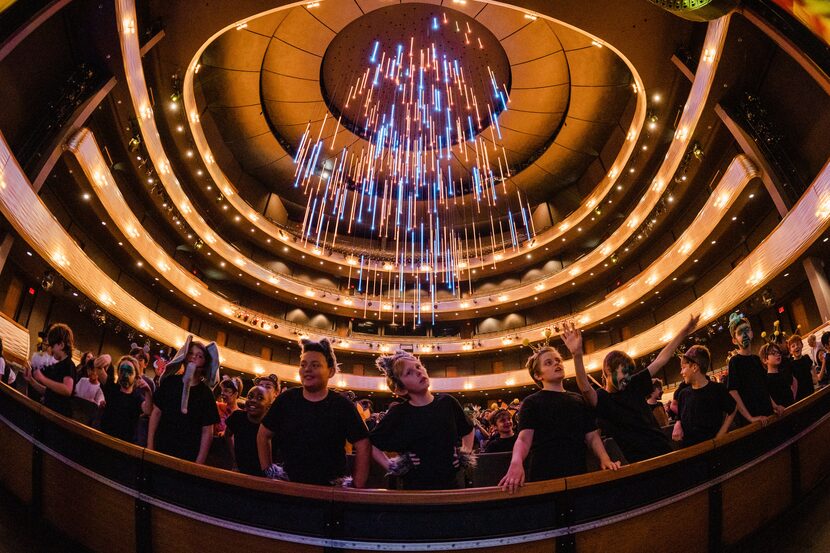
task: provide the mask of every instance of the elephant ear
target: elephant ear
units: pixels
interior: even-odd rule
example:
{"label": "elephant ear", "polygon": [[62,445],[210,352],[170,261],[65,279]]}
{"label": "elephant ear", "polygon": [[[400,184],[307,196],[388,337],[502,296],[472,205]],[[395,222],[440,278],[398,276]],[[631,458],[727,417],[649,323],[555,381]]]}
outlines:
{"label": "elephant ear", "polygon": [[164,372],[162,376],[162,380],[167,377],[178,372],[178,368],[183,365],[188,351],[192,342],[193,337],[192,335],[188,335],[183,346],[178,351],[172,359],[166,363]]}
{"label": "elephant ear", "polygon": [[210,357],[210,366],[206,367],[205,376],[207,385],[212,388],[218,384],[220,379],[219,369],[220,365],[220,358],[218,346],[215,342],[211,342],[205,347]]}

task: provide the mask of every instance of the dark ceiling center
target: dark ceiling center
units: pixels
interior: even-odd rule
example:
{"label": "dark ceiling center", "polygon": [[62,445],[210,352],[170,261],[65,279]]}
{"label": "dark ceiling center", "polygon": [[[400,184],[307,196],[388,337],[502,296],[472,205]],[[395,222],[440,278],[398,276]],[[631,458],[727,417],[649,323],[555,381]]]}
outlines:
{"label": "dark ceiling center", "polygon": [[[370,142],[387,147],[413,150],[441,150],[463,141],[470,141],[490,127],[494,118],[506,108],[511,84],[510,62],[497,38],[483,25],[461,12],[430,4],[399,4],[375,10],[355,20],[338,33],[327,49],[321,67],[321,86],[323,98],[340,125]],[[500,131],[497,123],[491,131],[497,135]]]}

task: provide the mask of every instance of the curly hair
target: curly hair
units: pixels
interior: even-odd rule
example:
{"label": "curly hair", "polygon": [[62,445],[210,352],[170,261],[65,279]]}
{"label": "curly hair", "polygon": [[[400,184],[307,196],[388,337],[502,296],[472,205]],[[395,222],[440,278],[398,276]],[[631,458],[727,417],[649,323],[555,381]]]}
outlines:
{"label": "curly hair", "polygon": [[332,369],[336,372],[340,369],[331,343],[326,337],[316,341],[304,338],[300,340],[301,351],[301,355],[308,352],[317,352],[323,355],[328,365],[329,369]]}
{"label": "curly hair", "polygon": [[399,376],[395,370],[395,367],[398,362],[404,360],[409,360],[420,364],[420,359],[408,352],[401,350],[396,350],[393,354],[383,355],[377,358],[375,362],[376,367],[386,379],[387,387],[393,392],[405,388]]}

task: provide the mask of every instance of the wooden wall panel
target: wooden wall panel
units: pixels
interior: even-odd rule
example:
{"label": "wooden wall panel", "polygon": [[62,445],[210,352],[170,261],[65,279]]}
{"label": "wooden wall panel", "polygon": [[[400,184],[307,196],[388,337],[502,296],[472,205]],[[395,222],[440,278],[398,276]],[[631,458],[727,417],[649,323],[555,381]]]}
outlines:
{"label": "wooden wall panel", "polygon": [[221,528],[154,507],[151,516],[152,550],[160,552],[174,551],[178,553],[208,553],[213,552],[224,553],[228,552],[228,544],[233,544],[233,550],[249,553],[270,553],[274,552],[287,553],[322,553],[323,549],[319,547],[278,541]]}
{"label": "wooden wall panel", "polygon": [[734,544],[768,522],[790,506],[792,498],[790,451],[786,449],[767,460],[723,483],[722,491],[723,509],[723,543],[729,545]]}
{"label": "wooden wall panel", "polygon": [[610,525],[576,534],[576,551],[612,551],[616,553],[633,553],[680,551],[684,553],[702,553],[708,551],[708,492],[704,491],[658,510]]}
{"label": "wooden wall panel", "polygon": [[827,474],[827,467],[830,462],[830,450],[827,446],[830,441],[830,419],[801,439],[798,444],[799,454],[799,462],[801,473],[801,489],[806,492],[816,486]]}
{"label": "wooden wall panel", "polygon": [[70,539],[82,543],[94,551],[105,551],[109,553],[132,553],[136,552],[135,537],[135,502],[133,498],[80,473],[45,453],[43,459],[43,516]]}
{"label": "wooden wall panel", "polygon": [[2,462],[0,462],[0,485],[26,504],[31,504],[32,500],[31,476],[33,447],[31,443],[15,432],[3,423],[0,423],[0,452],[2,452]]}

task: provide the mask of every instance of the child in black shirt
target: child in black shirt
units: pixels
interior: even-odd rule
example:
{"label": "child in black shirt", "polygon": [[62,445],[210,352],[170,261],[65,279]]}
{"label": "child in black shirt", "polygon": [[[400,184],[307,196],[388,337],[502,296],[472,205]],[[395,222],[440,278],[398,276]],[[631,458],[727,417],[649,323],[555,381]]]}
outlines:
{"label": "child in black shirt", "polygon": [[236,410],[226,419],[226,428],[224,437],[234,460],[234,465],[241,473],[258,476],[262,476],[257,447],[257,435],[261,421],[270,408],[272,402],[270,394],[263,386],[254,386],[248,393],[244,408]]}
{"label": "child in black shirt", "polygon": [[[544,346],[529,357],[526,366],[532,378],[542,389],[524,399],[519,410],[519,434],[513,449],[510,467],[499,483],[503,490],[513,493],[525,483],[524,459],[531,454],[527,480],[534,481],[558,478],[587,472],[586,453],[589,446],[597,457],[603,470],[617,470],[621,464],[609,458],[595,424],[594,415],[580,395],[565,391],[563,384],[565,373],[561,355],[554,347]],[[563,340],[573,355],[575,367],[584,374],[581,333],[572,325],[565,324]]]}
{"label": "child in black shirt", "polygon": [[795,400],[796,402],[809,396],[815,391],[815,383],[817,379],[814,363],[808,356],[802,355],[803,343],[803,338],[797,334],[793,334],[787,339],[787,344],[790,355],[784,362],[784,372],[789,372],[795,378],[797,385]]}
{"label": "child in black shirt", "polygon": [[118,380],[108,378],[103,385],[105,403],[101,423],[101,430],[109,435],[128,442],[135,443],[136,428],[141,414],[149,415],[153,409],[153,396],[148,384],[138,376],[140,368],[137,360],[131,356],[122,356],[117,363]]}
{"label": "child in black shirt", "polygon": [[[390,390],[407,400],[389,408],[388,412],[372,431],[370,437],[373,447],[373,458],[389,472],[401,476],[404,489],[446,489],[457,488],[456,445],[461,442],[460,456],[467,460],[471,458],[474,436],[474,426],[454,397],[443,394],[432,394],[429,390],[430,381],[426,370],[418,358],[407,352],[399,351],[393,354],[377,358],[376,365],[385,376]],[[403,469],[400,462],[404,457],[389,459],[382,451],[405,453],[412,461]]]}
{"label": "child in black shirt", "polygon": [[786,408],[793,404],[797,385],[795,378],[787,371],[783,370],[782,366],[783,352],[778,344],[770,342],[763,345],[759,351],[760,357],[767,370],[767,386],[769,395],[775,405]]}
{"label": "child in black shirt", "polygon": [[695,328],[699,319],[698,315],[690,317],[687,323],[661,351],[652,363],[644,370],[634,373],[634,361],[628,354],[615,350],[606,355],[603,364],[603,378],[605,387],[597,390],[592,387],[581,364],[576,364],[577,383],[582,394],[589,405],[595,408],[604,434],[614,439],[628,462],[632,463],[668,453],[674,450],[671,441],[658,425],[646,400],[653,390],[652,378],[672,357],[680,344]]}
{"label": "child in black shirt", "polygon": [[774,410],[778,411],[784,409],[778,406],[774,407],[768,393],[766,371],[759,357],[751,353],[751,343],[754,335],[748,320],[737,313],[733,313],[730,317],[729,328],[732,341],[738,348],[735,354],[729,359],[728,368],[727,387],[737,404],[739,412],[735,422],[740,426],[757,421],[765,423]]}
{"label": "child in black shirt", "polygon": [[46,337],[47,343],[51,349],[51,355],[57,362],[42,369],[33,369],[27,364],[24,377],[35,390],[43,395],[43,402],[45,406],[67,417],[71,417],[71,398],[74,388],[75,366],[71,358],[74,345],[74,337],[72,331],[66,324],[56,323],[50,327]]}
{"label": "child in black shirt", "polygon": [[816,362],[819,367],[818,376],[819,385],[826,385],[830,379],[830,332],[825,332],[821,335],[820,342],[821,347],[817,349],[817,354]]}
{"label": "child in black shirt", "polygon": [[201,464],[205,463],[212,442],[213,425],[219,422],[219,416],[211,389],[218,381],[219,358],[216,346],[213,342],[207,346],[192,340],[192,336],[188,336],[185,345],[167,365],[159,387],[154,397],[154,406],[150,418],[147,445],[149,449]]}
{"label": "child in black shirt", "polygon": [[678,395],[679,419],[675,424],[673,439],[680,441],[683,448],[727,434],[738,409],[736,403],[724,385],[709,380],[706,376],[711,360],[709,350],[703,346],[696,345],[689,348],[681,357],[681,372],[684,382],[688,384]]}
{"label": "child in black shirt", "polygon": [[487,443],[483,453],[492,453],[511,452],[517,438],[516,434],[514,433],[512,415],[509,410],[502,409],[496,412],[492,418],[492,423],[495,428],[494,435]]}
{"label": "child in black shirt", "polygon": [[[319,342],[303,339],[299,373],[302,387],[289,389],[277,397],[262,421],[257,436],[257,446],[260,468],[267,477],[319,485],[344,484],[349,482],[356,488],[364,487],[368,474],[371,452],[367,429],[353,403],[340,394],[326,388],[329,381],[337,371],[337,362],[331,345],[326,338]],[[346,441],[352,443],[356,454],[352,480],[344,478],[347,471],[345,448]],[[284,467],[273,463],[272,440],[275,440],[284,461]]]}

